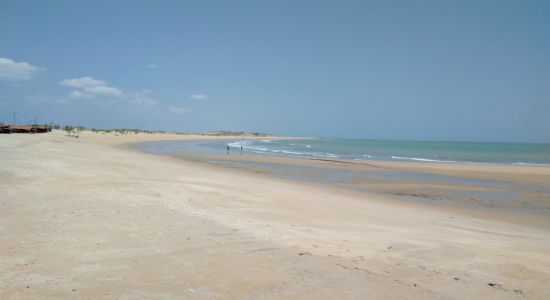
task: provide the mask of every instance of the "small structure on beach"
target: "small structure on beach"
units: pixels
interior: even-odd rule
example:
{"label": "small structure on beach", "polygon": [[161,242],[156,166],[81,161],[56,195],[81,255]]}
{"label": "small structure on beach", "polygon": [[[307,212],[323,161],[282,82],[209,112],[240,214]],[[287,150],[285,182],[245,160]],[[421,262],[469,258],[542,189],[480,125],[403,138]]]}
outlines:
{"label": "small structure on beach", "polygon": [[51,132],[52,128],[52,126],[46,125],[18,125],[4,124],[0,124],[0,133],[4,134],[19,133],[40,133]]}

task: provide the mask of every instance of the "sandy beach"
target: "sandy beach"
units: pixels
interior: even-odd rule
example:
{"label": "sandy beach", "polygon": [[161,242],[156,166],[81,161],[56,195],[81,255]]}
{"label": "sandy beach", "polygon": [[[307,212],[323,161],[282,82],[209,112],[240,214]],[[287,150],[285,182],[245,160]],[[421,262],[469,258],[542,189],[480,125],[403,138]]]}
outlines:
{"label": "sandy beach", "polygon": [[[138,151],[130,144],[155,140],[216,138],[190,135],[150,134],[120,135],[83,132],[78,139],[67,137],[62,131],[44,134],[0,136],[0,299],[381,299],[550,299],[550,222],[548,218],[518,214],[508,214],[488,208],[481,211],[400,201],[380,193],[361,193],[345,189],[299,182]],[[452,174],[475,178],[487,178],[547,185],[550,180],[550,166],[497,166],[377,162],[369,165],[348,166],[352,168],[377,167],[419,169],[438,174]],[[313,161],[308,163],[328,165],[336,162]],[[427,188],[408,185],[414,191]],[[380,190],[391,188],[380,182]]]}

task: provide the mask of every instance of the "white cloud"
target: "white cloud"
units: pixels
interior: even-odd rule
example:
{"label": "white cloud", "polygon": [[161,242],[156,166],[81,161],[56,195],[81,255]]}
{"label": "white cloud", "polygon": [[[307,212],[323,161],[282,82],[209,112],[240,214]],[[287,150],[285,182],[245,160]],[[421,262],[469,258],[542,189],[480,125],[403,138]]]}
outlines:
{"label": "white cloud", "polygon": [[189,95],[189,98],[193,100],[205,100],[209,98],[207,95],[203,94],[193,94]]}
{"label": "white cloud", "polygon": [[90,94],[111,96],[118,97],[119,97],[123,96],[123,92],[116,88],[107,86],[95,86],[93,87],[88,87],[83,89],[83,91]]}
{"label": "white cloud", "polygon": [[156,64],[148,64],[147,67],[152,68],[158,68],[158,65]]}
{"label": "white cloud", "polygon": [[152,91],[145,89],[137,93],[125,92],[117,88],[110,85],[105,81],[85,76],[86,77],[75,78],[62,80],[59,84],[62,86],[74,88],[64,100],[64,103],[71,103],[71,100],[79,100],[94,99],[94,103],[99,104],[112,104],[117,103],[117,99],[123,99],[127,105],[128,104],[144,108],[151,108],[158,105],[158,101],[154,99]]}
{"label": "white cloud", "polygon": [[80,77],[82,78],[66,79],[62,80],[59,85],[77,88],[87,88],[107,85],[105,81],[94,79],[90,77]]}
{"label": "white cloud", "polygon": [[192,110],[180,107],[174,106],[170,106],[169,108],[169,112],[173,114],[180,115],[184,114],[185,113],[192,112]]}
{"label": "white cloud", "polygon": [[46,70],[42,68],[37,67],[25,62],[15,62],[11,59],[5,58],[0,57],[0,80],[13,81],[18,81],[31,79],[35,75]]}
{"label": "white cloud", "polygon": [[144,90],[140,92],[133,95],[134,96],[127,100],[131,104],[146,107],[152,107],[157,105],[158,103],[152,96],[153,92],[147,89],[144,89]]}
{"label": "white cloud", "polygon": [[72,92],[70,96],[75,96],[77,97],[72,99],[87,97],[85,98],[90,99],[90,97],[95,95],[100,96],[104,96],[121,97],[125,94],[122,91],[114,87],[108,85],[106,81],[90,78],[92,77],[85,77],[69,79],[65,79],[60,82],[60,85],[79,89]]}
{"label": "white cloud", "polygon": [[74,90],[69,94],[69,98],[72,99],[93,99],[94,97],[94,96],[90,94],[84,93],[78,90]]}

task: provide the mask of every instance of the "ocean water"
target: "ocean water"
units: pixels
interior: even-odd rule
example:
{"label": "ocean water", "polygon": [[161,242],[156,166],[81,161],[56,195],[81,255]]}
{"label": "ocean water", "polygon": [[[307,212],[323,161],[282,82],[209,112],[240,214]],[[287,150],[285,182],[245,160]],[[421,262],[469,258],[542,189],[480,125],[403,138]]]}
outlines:
{"label": "ocean water", "polygon": [[[349,164],[341,164],[337,167],[332,166],[295,164],[291,161],[269,161],[255,159],[255,155],[286,156],[301,157],[317,159],[328,159],[416,161],[431,163],[435,161],[447,161],[455,163],[550,164],[550,144],[527,144],[420,142],[357,140],[330,140],[326,139],[306,140],[234,140],[159,141],[148,142],[135,145],[140,149],[150,153],[185,157],[193,160],[295,181],[301,181],[314,184],[331,185],[361,192],[378,193],[414,202],[456,205],[460,207],[490,207],[546,216],[550,216],[550,208],[545,204],[550,194],[550,186],[494,180],[462,177],[458,175],[444,175],[414,170],[387,168],[348,168]],[[423,185],[422,191],[408,191],[406,185],[400,186],[403,182],[413,182]],[[230,148],[229,155],[225,154],[228,145]],[[441,189],[446,185],[450,185],[450,189]],[[521,199],[521,205],[516,204]]]}
{"label": "ocean water", "polygon": [[376,140],[342,139],[281,140],[245,140],[228,142],[229,146],[238,150],[242,146],[244,151],[270,155],[275,155],[362,160],[366,159],[381,160],[432,162],[470,163],[530,164],[550,164],[550,144],[516,143],[461,142],[406,141]]}

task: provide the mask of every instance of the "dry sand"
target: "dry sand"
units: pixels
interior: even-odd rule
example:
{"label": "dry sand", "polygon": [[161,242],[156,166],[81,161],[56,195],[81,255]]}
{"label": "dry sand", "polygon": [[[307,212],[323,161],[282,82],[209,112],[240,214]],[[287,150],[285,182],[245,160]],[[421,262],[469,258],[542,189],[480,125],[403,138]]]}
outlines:
{"label": "dry sand", "polygon": [[[201,136],[149,135],[145,134],[117,136],[84,132],[79,139],[66,137],[61,131],[48,134],[0,136],[0,299],[181,299],[246,298],[341,299],[345,298],[426,299],[550,299],[550,226],[535,226],[520,219],[509,219],[496,215],[491,218],[475,216],[453,209],[445,209],[387,199],[380,195],[347,192],[337,189],[300,183],[142,153],[128,147],[125,143],[150,140],[206,138]],[[501,176],[505,178],[520,174],[529,180],[543,180],[549,173],[549,168],[532,168],[525,166],[475,170],[449,165],[430,165],[437,172],[476,173],[472,176]]]}

